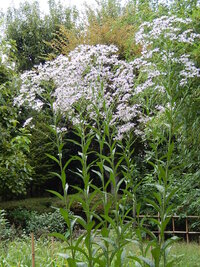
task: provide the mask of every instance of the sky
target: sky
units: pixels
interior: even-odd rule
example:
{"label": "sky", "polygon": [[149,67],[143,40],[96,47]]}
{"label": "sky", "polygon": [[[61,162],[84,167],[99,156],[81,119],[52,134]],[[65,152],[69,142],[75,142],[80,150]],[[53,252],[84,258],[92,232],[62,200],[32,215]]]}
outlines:
{"label": "sky", "polygon": [[[62,3],[63,4],[68,7],[69,6],[71,6],[76,5],[78,9],[80,11],[84,9],[84,3],[87,2],[87,4],[93,7],[97,6],[96,5],[96,1],[94,0],[60,0]],[[34,2],[34,0],[0,0],[0,10],[6,11],[6,10],[9,6],[13,6],[18,7],[20,2],[24,2],[26,1],[30,2]],[[44,13],[48,12],[48,3],[47,5],[48,0],[38,0],[39,4],[40,4],[40,8]],[[159,1],[165,3],[169,1],[170,0],[161,0]],[[121,0],[122,5],[123,4],[126,3],[126,0]],[[57,1],[59,0],[54,0]]]}

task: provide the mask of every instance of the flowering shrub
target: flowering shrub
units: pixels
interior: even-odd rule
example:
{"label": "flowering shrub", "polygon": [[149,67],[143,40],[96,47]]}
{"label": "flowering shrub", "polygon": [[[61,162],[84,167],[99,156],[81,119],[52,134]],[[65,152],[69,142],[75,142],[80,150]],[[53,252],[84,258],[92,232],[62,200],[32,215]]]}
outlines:
{"label": "flowering shrub", "polygon": [[[51,97],[55,100],[53,104],[54,111],[60,111],[68,117],[73,124],[79,123],[79,115],[76,110],[76,104],[81,102],[82,112],[86,112],[88,121],[95,124],[96,111],[95,110],[96,106],[100,112],[101,117],[105,118],[103,101],[107,107],[112,107],[113,113],[111,123],[117,126],[118,134],[118,139],[123,133],[135,128],[137,135],[139,132],[135,123],[138,119],[142,122],[147,122],[149,114],[145,118],[141,111],[142,101],[137,95],[147,90],[151,89],[162,95],[166,93],[174,87],[182,88],[188,86],[191,79],[200,76],[198,67],[196,68],[189,55],[182,52],[178,43],[184,43],[191,45],[200,35],[193,32],[192,29],[187,29],[187,25],[191,22],[188,18],[184,20],[180,18],[164,16],[153,21],[143,23],[136,34],[136,43],[142,47],[141,56],[130,62],[119,60],[117,54],[118,50],[115,46],[99,45],[95,46],[83,45],[79,46],[66,57],[61,55],[56,59],[39,66],[34,70],[26,72],[22,75],[22,83],[20,94],[14,101],[20,105],[26,103],[34,109],[40,110],[46,101],[44,96],[46,88],[43,81],[50,81],[52,86]],[[169,98],[165,104],[162,98],[162,105],[155,105],[155,110],[161,111],[165,110],[163,106],[169,105]]]}
{"label": "flowering shrub", "polygon": [[[65,144],[59,134],[62,128],[57,129],[57,124],[55,124],[58,152],[57,156],[47,155],[57,163],[60,169],[60,173],[54,173],[62,181],[63,196],[59,193],[51,190],[55,195],[65,202],[66,209],[61,209],[61,213],[67,223],[71,240],[55,233],[55,237],[60,237],[68,243],[72,257],[65,255],[69,262],[77,263],[76,252],[81,251],[79,246],[83,236],[73,245],[72,233],[75,222],[79,222],[86,231],[84,242],[87,256],[88,266],[92,266],[101,258],[94,251],[93,241],[97,232],[98,227],[102,226],[101,235],[104,246],[100,245],[106,253],[102,257],[103,266],[110,266],[112,261],[122,267],[126,242],[130,242],[129,235],[130,224],[126,223],[128,213],[124,208],[129,194],[135,205],[129,209],[135,214],[140,212],[140,202],[137,207],[135,195],[136,189],[139,185],[137,179],[134,181],[133,143],[131,134],[130,142],[116,140],[122,138],[124,133],[134,129],[135,134],[141,134],[139,126],[143,125],[146,133],[151,132],[145,137],[151,145],[149,160],[154,169],[148,174],[154,176],[156,183],[152,182],[153,190],[150,199],[146,198],[145,202],[149,203],[154,212],[159,212],[160,219],[152,221],[158,225],[160,236],[160,240],[152,233],[146,231],[153,239],[148,243],[146,252],[142,249],[142,257],[137,258],[133,255],[133,260],[137,260],[140,264],[150,262],[149,266],[159,265],[162,260],[164,267],[167,263],[167,248],[176,238],[165,240],[165,230],[173,210],[171,203],[177,189],[171,190],[174,164],[173,160],[175,143],[173,139],[178,127],[174,127],[177,119],[177,111],[183,103],[185,92],[188,93],[194,80],[199,77],[199,70],[192,61],[189,53],[183,52],[186,43],[189,47],[200,36],[187,28],[191,20],[183,20],[176,17],[164,17],[154,20],[150,23],[143,23],[136,35],[136,42],[141,48],[141,56],[129,62],[118,59],[116,46],[101,45],[94,46],[84,45],[79,46],[66,57],[61,55],[57,59],[39,66],[35,70],[22,74],[22,82],[21,93],[15,100],[16,104],[21,105],[25,104],[39,111],[48,103],[53,109],[55,114],[60,113],[68,118],[74,126],[74,133],[80,140],[67,139],[78,147],[77,156],[70,158],[63,167],[62,150]],[[67,203],[68,193],[66,170],[72,159],[80,164],[75,173],[82,181],[83,187],[74,186],[80,194],[76,196],[83,207],[86,218],[74,215],[70,217],[69,212],[71,203]],[[104,214],[97,218],[101,223],[95,228],[95,219],[94,208],[91,208],[91,201],[97,192],[102,194],[102,201],[104,209]],[[142,247],[144,230],[144,220],[136,232]],[[113,217],[109,217],[112,204],[108,199],[108,186],[110,186],[114,204]],[[92,184],[93,178],[91,173],[100,177],[101,189]],[[121,203],[118,197],[123,181],[125,187]],[[152,262],[145,258],[151,243]],[[93,162],[87,158],[93,154],[97,157]],[[92,147],[93,141],[98,147],[98,154]],[[117,138],[113,133],[112,125],[117,128]],[[113,244],[112,257],[110,260],[110,244]],[[165,127],[163,131],[159,132],[161,126]],[[128,217],[128,222],[135,220]],[[111,232],[115,239],[110,239]],[[50,90],[50,98],[46,92]],[[94,191],[90,196],[91,187]]]}
{"label": "flowering shrub", "polygon": [[[120,129],[125,132],[125,126],[129,129],[134,126],[134,123],[129,123],[140,113],[137,105],[130,105],[129,101],[134,89],[134,81],[135,77],[133,65],[118,59],[117,54],[118,49],[114,46],[99,45],[95,46],[81,45],[69,54],[69,57],[60,56],[55,60],[38,67],[36,71],[25,72],[22,76],[22,80],[21,95],[15,100],[19,104],[28,103],[32,108],[40,110],[44,104],[42,95],[45,90],[42,83],[45,80],[54,82],[55,90],[51,93],[55,100],[53,105],[55,111],[60,110],[76,125],[79,121],[79,116],[76,111],[76,103],[82,103],[82,111],[87,111],[87,116],[89,121],[94,122],[96,115],[94,105],[98,108],[102,117],[105,117],[102,98],[103,98],[107,107],[113,107],[114,112],[112,120],[112,124],[120,125],[122,122],[124,127]],[[36,98],[39,94],[40,99]]]}
{"label": "flowering shrub", "polygon": [[[141,57],[134,60],[135,67],[143,73],[143,82],[138,83],[140,84],[135,89],[138,94],[148,88],[158,89],[159,92],[163,93],[170,89],[169,86],[169,82],[173,82],[171,84],[182,88],[189,85],[189,79],[197,77],[200,77],[200,69],[196,68],[194,62],[190,59],[190,55],[184,53],[181,45],[185,44],[189,45],[193,45],[195,41],[200,38],[200,34],[194,33],[192,29],[185,29],[192,21],[189,19],[184,19],[173,16],[171,17],[164,16],[154,20],[151,22],[146,22],[141,25],[135,37],[136,43],[142,47]],[[170,80],[165,78],[170,76]],[[185,45],[183,50],[186,50]],[[178,81],[177,85],[174,84]]]}
{"label": "flowering shrub", "polygon": [[[170,116],[174,116],[178,118],[175,114],[179,113],[179,119],[180,119],[181,111],[188,95],[192,95],[196,89],[190,90],[200,76],[200,69],[196,67],[190,55],[191,47],[199,40],[200,35],[193,32],[190,19],[184,19],[173,16],[162,16],[162,17],[155,19],[151,22],[145,22],[140,26],[135,38],[136,42],[141,48],[141,56],[133,60],[133,64],[139,73],[138,79],[135,85],[135,91],[144,107],[145,134],[153,129],[159,130],[162,135],[163,133],[162,128],[166,128]],[[146,123],[146,122],[148,122],[148,128]]]}

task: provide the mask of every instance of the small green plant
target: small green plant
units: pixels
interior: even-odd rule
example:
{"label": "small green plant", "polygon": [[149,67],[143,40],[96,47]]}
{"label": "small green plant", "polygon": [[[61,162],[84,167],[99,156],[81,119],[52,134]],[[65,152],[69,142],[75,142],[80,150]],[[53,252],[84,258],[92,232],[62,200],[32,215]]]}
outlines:
{"label": "small green plant", "polygon": [[11,226],[9,222],[6,218],[6,212],[4,210],[0,210],[0,241],[9,240],[7,239],[12,239],[14,237],[15,233],[15,229],[12,227]]}

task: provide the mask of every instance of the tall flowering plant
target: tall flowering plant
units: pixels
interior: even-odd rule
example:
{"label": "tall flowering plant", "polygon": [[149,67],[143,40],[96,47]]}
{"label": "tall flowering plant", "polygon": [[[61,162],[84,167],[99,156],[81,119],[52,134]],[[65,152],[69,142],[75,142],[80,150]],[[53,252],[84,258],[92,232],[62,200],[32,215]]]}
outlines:
{"label": "tall flowering plant", "polygon": [[189,19],[184,19],[173,16],[170,17],[164,16],[156,19],[151,22],[145,22],[140,26],[135,38],[137,44],[141,46],[141,56],[133,61],[134,65],[139,71],[138,83],[135,88],[135,93],[142,93],[144,94],[149,91],[151,99],[152,100],[152,96],[156,98],[156,101],[150,101],[155,105],[151,107],[151,114],[155,114],[156,110],[162,113],[164,109],[168,110],[177,107],[178,102],[184,95],[187,90],[191,88],[192,82],[200,77],[200,69],[196,67],[194,62],[193,62],[189,53],[190,47],[195,45],[195,43],[199,41],[200,35],[193,32],[191,23],[193,22]]}
{"label": "tall flowering plant", "polygon": [[[183,107],[186,96],[191,93],[194,88],[195,83],[200,76],[200,70],[196,67],[189,54],[190,48],[200,37],[200,35],[195,33],[188,27],[192,21],[189,19],[184,19],[173,16],[172,17],[164,16],[151,21],[143,23],[140,27],[136,37],[136,43],[141,46],[141,57],[134,60],[135,66],[139,70],[138,83],[135,88],[135,92],[143,100],[144,112],[147,119],[144,137],[152,149],[148,156],[148,161],[153,167],[154,171],[155,183],[147,186],[153,188],[152,193],[152,197],[145,199],[146,203],[153,208],[154,212],[158,213],[158,219],[152,219],[152,221],[158,228],[159,234],[159,238],[144,228],[144,221],[141,222],[137,232],[142,256],[133,258],[142,266],[172,266],[173,263],[168,260],[168,255],[172,242],[176,239],[175,237],[165,240],[164,232],[169,222],[173,209],[172,201],[178,189],[172,186],[173,184],[172,178],[174,174],[173,169],[178,167],[174,166],[173,157],[176,144],[174,140],[181,130],[180,116],[180,112]],[[145,249],[143,243],[141,232],[145,232],[152,238]],[[152,260],[147,258],[147,253],[151,245]]]}
{"label": "tall flowering plant", "polygon": [[[128,216],[124,208],[124,202],[118,201],[118,194],[122,181],[128,184],[128,189],[133,188],[129,183],[132,179],[131,173],[133,172],[132,151],[126,152],[133,147],[129,143],[125,149],[123,141],[119,145],[118,140],[123,138],[132,131],[136,135],[140,135],[152,146],[151,162],[157,182],[154,186],[153,199],[145,199],[160,215],[160,220],[154,220],[160,230],[160,240],[150,232],[153,262],[146,258],[146,252],[140,257],[130,256],[142,266],[159,266],[160,262],[167,267],[167,258],[168,248],[174,239],[165,241],[164,232],[169,221],[168,216],[172,212],[171,202],[175,192],[170,190],[169,183],[173,169],[171,166],[174,147],[173,136],[177,130],[176,123],[178,111],[182,105],[185,95],[191,88],[192,83],[199,77],[199,70],[190,57],[189,48],[200,36],[189,29],[191,20],[165,16],[142,24],[136,36],[136,44],[141,47],[141,56],[130,62],[118,59],[117,48],[113,46],[100,45],[94,46],[83,45],[79,46],[66,57],[61,55],[57,59],[39,66],[34,70],[22,74],[22,84],[19,96],[15,99],[15,103],[19,105],[26,104],[34,109],[41,111],[46,104],[50,104],[54,113],[67,118],[69,125],[73,125],[80,142],[69,140],[79,147],[79,155],[73,158],[83,166],[75,172],[82,178],[84,188],[78,188],[84,198],[78,196],[86,215],[86,221],[79,216],[71,218],[66,210],[61,211],[67,222],[72,233],[74,223],[78,222],[85,228],[87,233],[74,244],[71,238],[70,246],[72,257],[66,256],[69,262],[76,261],[76,251],[80,251],[85,257],[89,267],[96,263],[104,262],[102,266],[111,266],[112,262],[116,262],[117,266],[123,266],[124,248],[128,241],[126,223]],[[94,211],[94,205],[91,209],[91,201],[100,190],[92,184],[91,179],[92,170],[102,180],[104,214],[97,216]],[[60,166],[61,172],[60,178],[63,182],[64,198],[60,194],[56,194],[67,203],[67,191],[65,170],[69,162],[63,169],[61,157],[63,144],[58,143],[59,160],[51,156]],[[113,185],[114,206],[113,217],[110,216],[111,204],[108,200],[107,190],[109,183]],[[95,141],[98,146],[97,160],[89,164],[88,158],[91,153],[91,144]],[[96,239],[101,226],[101,243],[96,250]],[[47,87],[51,89],[49,101],[45,96]],[[159,152],[159,145],[165,146],[164,155]],[[113,229],[116,237],[115,242],[110,236]],[[122,158],[117,157],[119,146],[122,153]],[[148,232],[141,224],[138,230]],[[79,246],[84,242],[87,252]],[[106,172],[108,176],[108,184],[104,181]],[[95,227],[95,218],[101,222]],[[143,242],[139,233],[138,241]],[[94,190],[94,194],[90,195],[90,189]],[[125,178],[118,179],[119,174]],[[112,229],[107,231],[108,226]],[[187,48],[188,53],[183,50]]]}

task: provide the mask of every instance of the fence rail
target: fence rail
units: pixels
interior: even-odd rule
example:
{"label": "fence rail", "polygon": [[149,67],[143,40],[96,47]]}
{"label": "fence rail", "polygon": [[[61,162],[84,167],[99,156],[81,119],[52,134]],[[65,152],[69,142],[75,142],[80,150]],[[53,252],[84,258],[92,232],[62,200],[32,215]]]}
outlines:
{"label": "fence rail", "polygon": [[[200,216],[187,216],[183,218],[183,217],[176,215],[172,215],[174,216],[168,216],[168,218],[171,218],[172,222],[172,230],[168,230],[164,231],[164,234],[185,234],[187,243],[189,243],[189,235],[195,235],[199,236],[199,244],[200,242],[200,232],[198,231],[190,231],[189,228],[189,223],[188,219],[199,219],[200,221]],[[175,219],[185,219],[185,228],[184,232],[182,229],[181,231],[177,230],[176,231],[175,224]],[[136,217],[138,218],[155,218],[159,219],[160,218],[159,214],[157,215],[140,215]],[[159,230],[157,231],[151,231],[154,233],[160,235],[160,231]]]}

